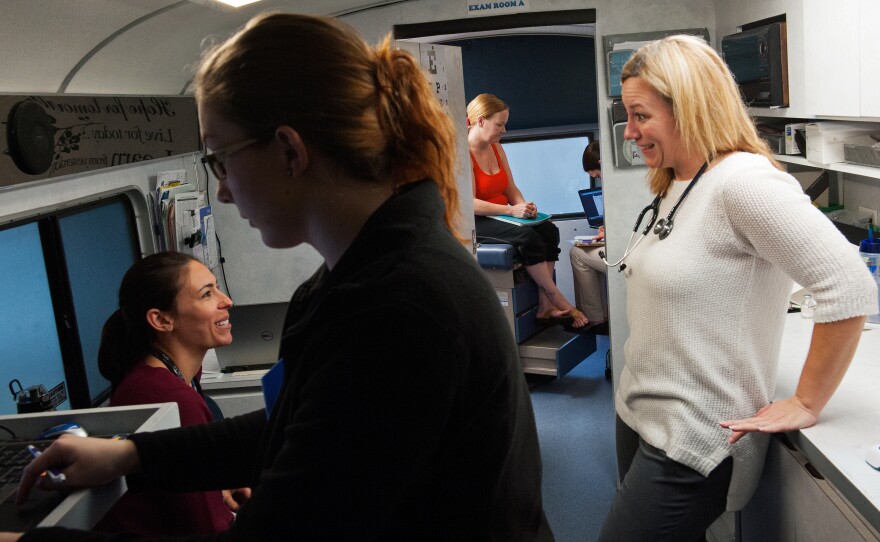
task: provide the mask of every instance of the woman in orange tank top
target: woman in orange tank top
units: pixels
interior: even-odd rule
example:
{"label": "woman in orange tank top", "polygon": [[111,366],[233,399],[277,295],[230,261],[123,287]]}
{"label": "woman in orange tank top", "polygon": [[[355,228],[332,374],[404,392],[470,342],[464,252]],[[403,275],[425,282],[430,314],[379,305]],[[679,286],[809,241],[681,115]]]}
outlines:
{"label": "woman in orange tank top", "polygon": [[478,238],[509,243],[518,247],[523,262],[529,274],[539,287],[538,321],[545,324],[560,323],[571,329],[584,329],[590,324],[585,315],[567,301],[552,279],[559,252],[559,231],[549,220],[534,226],[517,226],[489,218],[494,215],[533,218],[538,212],[536,203],[526,200],[514,182],[506,156],[499,142],[509,117],[509,106],[492,94],[480,94],[467,106],[468,122],[468,138],[473,175],[475,226]]}

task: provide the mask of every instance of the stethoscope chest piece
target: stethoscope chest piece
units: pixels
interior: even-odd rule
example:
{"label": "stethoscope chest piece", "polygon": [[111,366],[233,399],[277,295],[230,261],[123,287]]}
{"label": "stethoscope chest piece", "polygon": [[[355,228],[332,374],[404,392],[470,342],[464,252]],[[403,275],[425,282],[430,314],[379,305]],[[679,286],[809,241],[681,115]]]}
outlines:
{"label": "stethoscope chest piece", "polygon": [[[661,240],[665,240],[671,233],[674,226],[673,219],[679,207],[705,171],[709,164],[708,160],[702,166],[688,185],[671,210],[667,217],[657,220],[661,200],[663,195],[656,196],[652,203],[640,212],[623,255],[616,263],[608,263],[603,252],[599,253],[602,260],[608,267],[619,267],[618,271],[622,271],[627,267],[623,262],[651,230]],[[632,240],[638,231],[644,218],[650,210],[651,217],[640,238],[632,245]]]}
{"label": "stethoscope chest piece", "polygon": [[658,235],[659,239],[662,240],[666,239],[671,233],[674,226],[672,219],[663,218],[658,220],[656,224],[653,229],[654,234]]}

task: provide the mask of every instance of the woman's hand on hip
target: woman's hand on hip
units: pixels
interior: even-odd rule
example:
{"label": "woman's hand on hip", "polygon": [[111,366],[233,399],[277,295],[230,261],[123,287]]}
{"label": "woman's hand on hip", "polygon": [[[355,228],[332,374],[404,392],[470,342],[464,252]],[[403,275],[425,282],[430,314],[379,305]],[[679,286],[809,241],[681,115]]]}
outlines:
{"label": "woman's hand on hip", "polygon": [[817,414],[812,412],[795,397],[768,404],[758,411],[755,416],[743,419],[722,421],[719,425],[732,431],[728,440],[729,444],[734,444],[747,433],[752,432],[771,433],[792,431],[812,426],[817,422]]}

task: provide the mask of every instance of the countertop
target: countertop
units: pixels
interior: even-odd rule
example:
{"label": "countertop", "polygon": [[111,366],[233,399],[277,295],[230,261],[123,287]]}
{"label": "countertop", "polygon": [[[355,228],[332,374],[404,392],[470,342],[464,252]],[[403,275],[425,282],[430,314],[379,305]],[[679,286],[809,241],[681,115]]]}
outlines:
{"label": "countertop", "polygon": [[[822,474],[831,482],[876,529],[880,531],[880,471],[874,469],[865,462],[866,451],[873,445],[880,444],[880,324],[865,324],[855,356],[839,387],[820,415],[818,423],[812,427],[789,433],[789,437]],[[801,318],[799,312],[787,315],[780,355],[779,369],[775,399],[784,399],[794,393],[809,346],[813,325],[812,320]]]}

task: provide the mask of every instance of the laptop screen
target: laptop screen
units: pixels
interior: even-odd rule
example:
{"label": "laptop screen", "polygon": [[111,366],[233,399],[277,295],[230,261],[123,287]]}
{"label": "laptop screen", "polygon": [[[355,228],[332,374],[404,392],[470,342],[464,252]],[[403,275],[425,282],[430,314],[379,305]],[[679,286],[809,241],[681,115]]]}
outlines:
{"label": "laptop screen", "polygon": [[597,189],[582,189],[578,191],[579,196],[587,219],[590,226],[597,228],[604,225],[604,210],[603,193],[601,188]]}
{"label": "laptop screen", "polygon": [[231,344],[216,349],[217,358],[222,372],[229,372],[267,368],[277,361],[286,313],[288,306],[288,302],[274,302],[250,305],[235,305],[229,310],[233,339]]}

